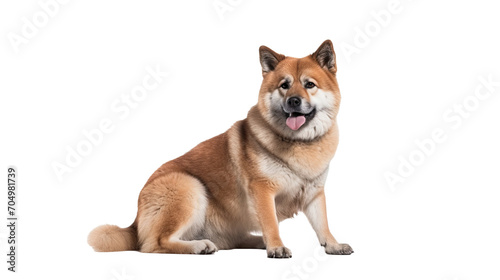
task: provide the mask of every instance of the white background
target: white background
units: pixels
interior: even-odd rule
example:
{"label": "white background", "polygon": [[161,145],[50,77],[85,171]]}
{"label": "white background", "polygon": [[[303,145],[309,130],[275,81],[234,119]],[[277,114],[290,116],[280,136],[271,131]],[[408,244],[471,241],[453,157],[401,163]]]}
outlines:
{"label": "white background", "polygon": [[[33,16],[43,10],[37,1],[3,1],[0,5],[0,42],[1,146],[0,165],[5,183],[8,164],[19,168],[18,210],[19,222],[18,274],[7,272],[6,263],[0,264],[2,279],[137,279],[353,279],[419,279],[434,280],[499,279],[500,226],[499,222],[500,86],[489,97],[474,104],[474,90],[481,85],[479,77],[500,81],[498,29],[500,22],[495,1],[400,1],[398,9],[384,25],[374,24],[374,14],[387,9],[389,0],[363,1],[229,1],[235,6],[220,17],[211,0],[193,1],[71,1],[63,5],[33,37],[15,48],[10,40],[14,33],[21,37],[25,17],[33,23]],[[181,155],[200,142],[225,131],[256,103],[261,77],[257,48],[262,44],[290,56],[302,57],[311,53],[326,39],[332,39],[337,54],[339,82],[343,99],[339,116],[341,139],[337,154],[332,163],[326,188],[330,228],[339,241],[349,243],[356,252],[350,256],[329,256],[314,253],[320,247],[313,231],[302,214],[279,225],[282,238],[294,257],[286,260],[268,259],[264,250],[240,250],[220,251],[210,256],[144,254],[135,252],[95,253],[86,243],[87,234],[96,226],[107,223],[127,226],[134,220],[138,194],[151,173],[164,162]],[[82,131],[95,129],[104,118],[113,120],[114,130],[59,181],[52,167],[53,162],[65,163],[67,147],[74,148],[85,139]],[[122,120],[110,105],[123,94],[128,96],[147,74],[145,68],[157,66],[171,74]],[[407,159],[418,148],[414,141],[430,137],[434,129],[442,129],[446,136],[403,182],[391,188],[384,177],[385,172],[397,174],[401,156]],[[465,100],[475,107],[460,124],[443,120],[443,114]],[[0,230],[1,252],[5,260],[7,231],[3,221]],[[6,213],[6,184],[2,183],[1,200],[2,218]],[[360,44],[359,31],[372,28],[367,42]],[[347,44],[358,48],[354,55],[346,51]]]}

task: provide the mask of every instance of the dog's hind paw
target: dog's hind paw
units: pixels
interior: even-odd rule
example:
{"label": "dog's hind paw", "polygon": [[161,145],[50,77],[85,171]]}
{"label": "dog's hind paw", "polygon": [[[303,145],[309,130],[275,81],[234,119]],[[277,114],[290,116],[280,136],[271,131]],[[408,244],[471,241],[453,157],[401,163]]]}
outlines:
{"label": "dog's hind paw", "polygon": [[196,249],[195,250],[195,254],[212,254],[216,252],[218,250],[215,244],[209,240],[205,239],[206,240],[200,240],[197,245],[198,245]]}

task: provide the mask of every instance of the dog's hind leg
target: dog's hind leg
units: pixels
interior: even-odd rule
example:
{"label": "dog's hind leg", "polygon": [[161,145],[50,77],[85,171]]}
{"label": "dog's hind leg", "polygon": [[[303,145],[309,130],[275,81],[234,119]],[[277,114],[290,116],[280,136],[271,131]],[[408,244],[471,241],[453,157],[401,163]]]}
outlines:
{"label": "dog's hind leg", "polygon": [[214,253],[217,249],[216,245],[209,240],[189,240],[200,233],[205,223],[205,214],[208,203],[204,186],[195,178],[187,174],[181,173],[169,173],[153,180],[142,190],[139,200],[138,227],[138,233],[140,248],[140,252],[159,253],[198,254],[209,254]]}

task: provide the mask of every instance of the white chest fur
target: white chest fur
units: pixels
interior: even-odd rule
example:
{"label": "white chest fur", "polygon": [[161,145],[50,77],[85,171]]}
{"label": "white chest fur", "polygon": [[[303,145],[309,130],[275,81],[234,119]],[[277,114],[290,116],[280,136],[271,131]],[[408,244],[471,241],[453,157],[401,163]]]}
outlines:
{"label": "white chest fur", "polygon": [[324,186],[328,172],[328,166],[319,174],[313,174],[316,176],[305,175],[299,171],[293,170],[284,162],[276,158],[264,157],[259,159],[259,168],[263,175],[264,175],[278,186],[278,191],[275,198],[277,215],[279,220],[282,220],[291,217],[299,211],[301,211],[316,195]]}

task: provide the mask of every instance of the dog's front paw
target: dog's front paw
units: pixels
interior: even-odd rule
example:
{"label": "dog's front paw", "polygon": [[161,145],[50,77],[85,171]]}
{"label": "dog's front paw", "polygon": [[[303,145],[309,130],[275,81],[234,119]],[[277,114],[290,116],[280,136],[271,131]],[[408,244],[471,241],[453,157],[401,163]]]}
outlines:
{"label": "dog's front paw", "polygon": [[291,258],[292,256],[291,250],[285,247],[270,247],[272,248],[267,248],[268,259],[269,258]]}
{"label": "dog's front paw", "polygon": [[325,251],[327,254],[340,255],[349,255],[353,253],[355,253],[354,252],[350,245],[346,244],[340,244],[336,243],[338,244],[331,244],[333,245],[327,244],[325,246]]}

